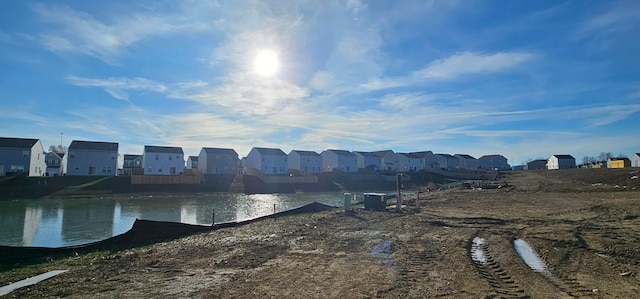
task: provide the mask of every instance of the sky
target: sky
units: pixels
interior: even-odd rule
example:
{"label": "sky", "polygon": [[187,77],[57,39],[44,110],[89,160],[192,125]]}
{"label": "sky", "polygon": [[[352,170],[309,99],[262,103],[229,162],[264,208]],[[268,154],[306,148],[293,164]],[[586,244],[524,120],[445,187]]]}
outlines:
{"label": "sky", "polygon": [[197,155],[202,147],[234,148],[242,158],[254,147],[275,147],[284,151],[337,149],[368,151],[392,149],[396,152],[427,151],[469,155],[502,154],[514,165],[555,154],[572,154],[578,162],[584,156],[596,156],[601,152],[629,155],[640,150],[640,1],[571,1],[427,0],[217,1],[42,1],[0,0],[0,137],[40,138],[45,147],[78,140],[118,142],[120,154],[142,154],[144,145],[181,146],[187,155]]}

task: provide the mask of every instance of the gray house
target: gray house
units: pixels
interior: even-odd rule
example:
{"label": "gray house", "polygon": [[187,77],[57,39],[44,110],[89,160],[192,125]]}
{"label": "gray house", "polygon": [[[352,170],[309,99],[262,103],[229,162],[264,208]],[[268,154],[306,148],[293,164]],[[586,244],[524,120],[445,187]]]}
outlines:
{"label": "gray house", "polygon": [[288,157],[281,149],[271,148],[265,148],[253,147],[246,158],[246,169],[256,169],[264,174],[288,174]]}
{"label": "gray house", "polygon": [[630,156],[631,163],[631,167],[640,167],[640,153],[635,153]]}
{"label": "gray house", "polygon": [[25,174],[29,176],[40,176],[44,175],[46,171],[45,154],[42,144],[39,139],[10,138],[8,137],[0,137],[0,176],[20,174]]}
{"label": "gray house", "polygon": [[501,155],[497,154],[493,154],[491,155],[485,155],[481,157],[478,159],[480,168],[489,169],[507,170],[511,169],[510,165],[507,162],[507,158]]}
{"label": "gray house", "polygon": [[65,154],[63,153],[50,152],[45,154],[46,172],[45,176],[58,176],[63,174],[62,172],[64,168],[63,167],[63,158]]}
{"label": "gray house", "polygon": [[526,164],[526,170],[546,170],[547,168],[547,160],[541,159],[538,159],[531,161]]}
{"label": "gray house", "polygon": [[68,149],[67,154],[63,157],[65,172],[66,175],[97,175],[112,176],[116,175],[118,151],[118,143],[110,142],[82,141],[73,140]]}
{"label": "gray house", "polygon": [[421,159],[417,156],[413,154],[409,153],[395,153],[398,158],[399,170],[400,172],[417,171],[422,169],[422,163]]}
{"label": "gray house", "polygon": [[186,168],[189,169],[197,169],[198,167],[199,156],[189,156],[187,160]]}
{"label": "gray house", "polygon": [[451,155],[447,154],[435,154],[436,159],[438,164],[439,164],[440,168],[446,169],[447,168],[458,168],[459,166],[459,159]]}
{"label": "gray house", "polygon": [[369,152],[354,151],[353,154],[355,154],[357,158],[357,166],[359,169],[363,169],[371,171],[379,171],[381,168],[382,160],[377,154]]}
{"label": "gray house", "polygon": [[462,168],[469,168],[473,169],[474,168],[479,168],[479,161],[475,158],[474,157],[467,154],[456,154],[453,156],[459,159],[459,167]]}
{"label": "gray house", "polygon": [[349,151],[343,150],[331,149],[327,149],[321,153],[323,166],[323,171],[326,172],[340,171],[347,172],[358,172],[357,156]]}
{"label": "gray house", "polygon": [[381,158],[381,165],[382,170],[387,171],[394,172],[399,171],[399,163],[398,158],[395,153],[391,150],[381,150],[383,151],[378,151],[372,152],[377,155]]}
{"label": "gray house", "polygon": [[295,169],[309,173],[318,173],[322,172],[322,156],[314,151],[292,150],[288,155],[288,169]]}
{"label": "gray house", "polygon": [[420,152],[414,152],[410,153],[418,157],[421,161],[422,168],[420,169],[435,169],[440,168],[437,159],[433,153],[432,151],[422,151]]}
{"label": "gray house", "polygon": [[239,165],[238,155],[235,150],[223,148],[208,148],[202,148],[197,158],[197,169],[204,174],[238,174],[238,163]]}
{"label": "gray house", "polygon": [[[126,154],[125,154],[123,158],[123,175],[129,176],[133,174],[142,174],[142,155]],[[136,169],[140,169],[139,172],[136,172]]]}

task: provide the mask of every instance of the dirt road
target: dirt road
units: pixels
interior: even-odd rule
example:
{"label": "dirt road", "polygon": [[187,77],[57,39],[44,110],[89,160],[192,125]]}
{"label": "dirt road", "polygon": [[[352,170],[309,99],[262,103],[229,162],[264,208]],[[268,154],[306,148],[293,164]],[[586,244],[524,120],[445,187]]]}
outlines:
{"label": "dirt road", "polygon": [[[66,273],[28,288],[19,289],[7,296],[24,297],[112,298],[151,297],[229,298],[569,298],[579,297],[600,298],[640,298],[640,213],[638,183],[627,170],[585,173],[581,170],[553,172],[514,172],[501,179],[516,187],[491,190],[451,190],[426,194],[419,212],[410,206],[402,213],[366,211],[358,207],[352,216],[339,211],[293,216],[199,234],[164,243],[116,252],[74,257],[0,273],[1,285],[52,269],[70,269]],[[532,268],[519,256],[518,252],[540,263]]]}

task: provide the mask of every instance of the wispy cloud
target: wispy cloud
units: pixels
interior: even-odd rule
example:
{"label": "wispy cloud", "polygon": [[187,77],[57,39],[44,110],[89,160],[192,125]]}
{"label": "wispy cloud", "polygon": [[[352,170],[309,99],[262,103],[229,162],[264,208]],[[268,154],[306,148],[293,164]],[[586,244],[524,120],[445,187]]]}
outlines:
{"label": "wispy cloud", "polygon": [[167,87],[160,83],[147,79],[138,77],[136,78],[122,78],[124,77],[102,79],[86,78],[74,76],[69,76],[65,79],[72,85],[83,87],[93,87],[102,88],[114,98],[122,100],[129,101],[129,95],[126,91],[147,91],[151,92],[162,93],[166,91]]}
{"label": "wispy cloud", "polygon": [[422,69],[403,77],[379,78],[375,78],[360,86],[366,89],[373,90],[377,90],[405,86],[433,81],[437,81],[460,80],[468,76],[477,75],[487,75],[514,71],[525,63],[534,59],[537,55],[526,52],[501,52],[490,54],[486,54],[470,52],[457,53],[446,58],[433,61]]}

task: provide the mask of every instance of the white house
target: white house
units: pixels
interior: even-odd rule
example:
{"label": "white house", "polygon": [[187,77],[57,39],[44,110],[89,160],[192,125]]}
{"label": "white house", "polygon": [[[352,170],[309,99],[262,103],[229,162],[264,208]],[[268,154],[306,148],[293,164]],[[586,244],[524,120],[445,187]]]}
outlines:
{"label": "white house", "polygon": [[318,173],[322,172],[322,156],[314,151],[292,150],[288,155],[288,168],[300,170],[309,173]]}
{"label": "white house", "polygon": [[[133,169],[142,169],[142,155],[126,154],[124,155],[123,156],[123,175],[129,176],[132,175],[135,170]],[[141,170],[138,174],[142,174]]]}
{"label": "white house", "polygon": [[480,168],[489,169],[507,170],[511,169],[511,166],[507,163],[507,158],[501,155],[497,154],[493,154],[491,155],[485,155],[481,157],[478,159]]}
{"label": "white house", "polygon": [[254,168],[265,174],[288,174],[288,157],[282,150],[273,148],[263,148],[253,147],[246,158],[246,169]]}
{"label": "white house", "polygon": [[432,151],[422,151],[420,152],[412,152],[411,154],[420,158],[421,162],[421,169],[435,169],[440,168],[436,157],[433,153]]}
{"label": "white house", "polygon": [[328,149],[321,153],[324,172],[340,171],[347,172],[357,172],[358,168],[357,159],[356,155],[346,150]]}
{"label": "white house", "polygon": [[239,161],[237,152],[233,149],[221,148],[215,148],[203,147],[201,150],[197,158],[198,162],[197,169],[204,174],[237,174]]}
{"label": "white house", "polygon": [[379,171],[381,168],[381,157],[376,154],[369,152],[354,151],[353,154],[355,154],[357,159],[357,167],[360,169],[364,169],[372,171]]}
{"label": "white house", "polygon": [[66,175],[97,175],[112,176],[116,175],[118,151],[118,143],[110,142],[83,141],[77,140],[73,140],[68,148],[67,153],[63,158],[63,162]]}
{"label": "white house", "polygon": [[187,160],[186,168],[189,169],[196,169],[198,168],[198,164],[199,156],[189,156]]}
{"label": "white house", "polygon": [[63,158],[65,154],[63,153],[50,152],[45,154],[46,172],[45,176],[59,176],[63,174]]}
{"label": "white house", "polygon": [[44,175],[46,171],[45,154],[42,144],[39,139],[10,138],[8,137],[0,137],[0,177],[9,174],[25,174],[29,176],[40,176]]}
{"label": "white house", "polygon": [[435,156],[440,168],[458,168],[459,166],[459,159],[451,155],[447,154],[435,154]]}
{"label": "white house", "polygon": [[183,173],[185,167],[184,154],[182,147],[160,146],[152,146],[146,145],[143,152],[142,165],[145,175],[179,175]]}
{"label": "white house", "polygon": [[630,156],[631,163],[631,167],[640,167],[640,153],[635,153]]}
{"label": "white house", "polygon": [[409,153],[395,153],[398,158],[399,171],[402,172],[417,171],[422,169],[422,160],[417,156],[413,154]]}
{"label": "white house", "polygon": [[399,171],[398,158],[395,153],[391,150],[385,150],[381,151],[378,151],[372,152],[377,155],[381,158],[381,165],[382,170],[394,172]]}
{"label": "white house", "polygon": [[565,169],[576,168],[576,165],[575,158],[570,155],[553,155],[548,158],[547,163],[547,169]]}
{"label": "white house", "polygon": [[459,167],[462,168],[479,168],[479,161],[475,158],[467,154],[456,154],[453,156],[459,159]]}

